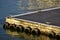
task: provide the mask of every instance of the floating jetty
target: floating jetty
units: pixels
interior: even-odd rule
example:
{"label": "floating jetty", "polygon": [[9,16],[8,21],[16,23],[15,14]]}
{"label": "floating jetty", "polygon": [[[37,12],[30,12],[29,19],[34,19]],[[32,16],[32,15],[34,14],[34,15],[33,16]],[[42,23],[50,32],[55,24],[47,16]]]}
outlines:
{"label": "floating jetty", "polygon": [[56,9],[57,8],[49,8],[51,9],[40,10],[26,13],[23,14],[13,15],[6,17],[6,22],[4,24],[4,28],[5,28],[18,31],[19,32],[25,32],[27,34],[37,35],[44,34],[49,36],[50,37],[60,37],[60,8]]}

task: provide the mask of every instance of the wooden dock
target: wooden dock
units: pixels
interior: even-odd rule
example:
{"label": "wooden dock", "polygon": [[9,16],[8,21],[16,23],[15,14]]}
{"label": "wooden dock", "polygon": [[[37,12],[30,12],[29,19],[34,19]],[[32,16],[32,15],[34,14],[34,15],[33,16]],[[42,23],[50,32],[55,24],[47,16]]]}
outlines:
{"label": "wooden dock", "polygon": [[45,12],[40,11],[33,13],[25,15],[13,17],[6,17],[6,21],[4,25],[4,29],[5,28],[18,31],[18,32],[22,31],[20,32],[24,32],[28,34],[36,35],[45,34],[51,37],[57,37],[55,36],[60,37],[60,9],[53,9],[55,10],[43,11]]}

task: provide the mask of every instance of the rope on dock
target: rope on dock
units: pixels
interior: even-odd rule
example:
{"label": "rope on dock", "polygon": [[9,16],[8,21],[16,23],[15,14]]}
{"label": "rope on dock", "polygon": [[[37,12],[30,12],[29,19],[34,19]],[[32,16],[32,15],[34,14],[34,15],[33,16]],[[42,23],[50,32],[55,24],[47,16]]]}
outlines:
{"label": "rope on dock", "polygon": [[53,10],[58,9],[60,9],[60,7],[54,7],[56,8],[51,8],[47,9],[39,10],[31,12],[29,12],[21,14],[15,15],[11,15],[11,17],[14,17],[26,15],[36,13],[41,11],[41,12]]}

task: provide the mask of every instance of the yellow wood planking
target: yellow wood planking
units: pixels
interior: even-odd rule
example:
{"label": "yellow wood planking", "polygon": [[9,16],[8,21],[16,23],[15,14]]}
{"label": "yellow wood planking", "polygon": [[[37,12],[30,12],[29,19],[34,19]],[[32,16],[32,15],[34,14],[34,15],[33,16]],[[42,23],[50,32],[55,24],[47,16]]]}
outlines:
{"label": "yellow wood planking", "polygon": [[53,31],[58,34],[60,32],[60,28],[54,27],[52,25],[48,25],[48,26],[37,23],[27,21],[15,19],[13,18],[6,18],[6,22],[10,23],[10,24],[23,25],[25,28],[29,26],[34,29],[34,28],[38,28],[40,31],[50,33],[52,31]]}

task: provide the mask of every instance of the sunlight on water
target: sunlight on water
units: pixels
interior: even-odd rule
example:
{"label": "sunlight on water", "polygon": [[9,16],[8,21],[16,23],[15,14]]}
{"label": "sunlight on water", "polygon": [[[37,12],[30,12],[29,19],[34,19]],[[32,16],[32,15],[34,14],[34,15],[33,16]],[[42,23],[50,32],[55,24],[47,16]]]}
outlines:
{"label": "sunlight on water", "polygon": [[19,0],[18,2],[17,0],[18,9],[27,10],[33,10],[42,9],[54,7],[59,7],[60,5],[60,0]]}

